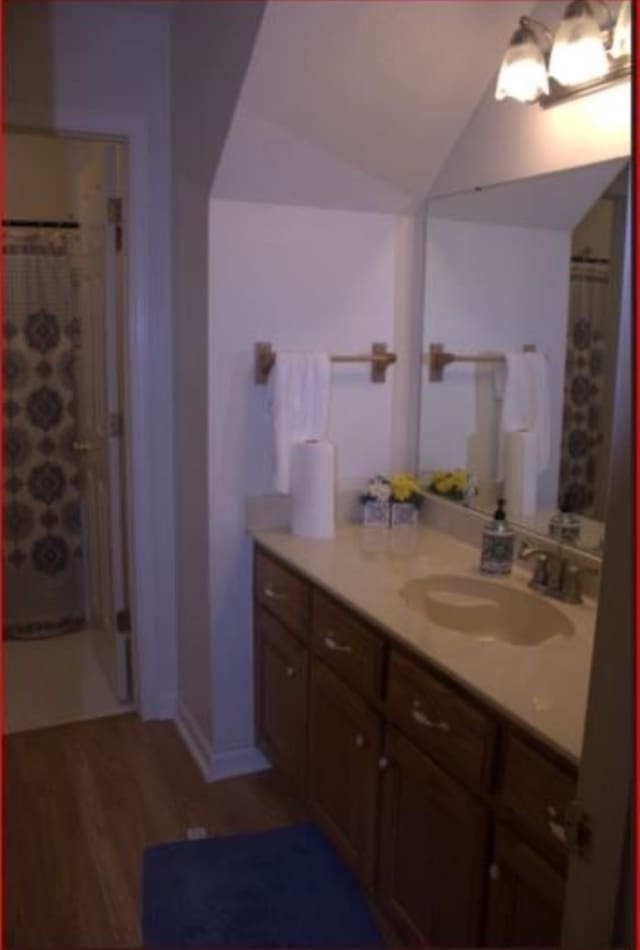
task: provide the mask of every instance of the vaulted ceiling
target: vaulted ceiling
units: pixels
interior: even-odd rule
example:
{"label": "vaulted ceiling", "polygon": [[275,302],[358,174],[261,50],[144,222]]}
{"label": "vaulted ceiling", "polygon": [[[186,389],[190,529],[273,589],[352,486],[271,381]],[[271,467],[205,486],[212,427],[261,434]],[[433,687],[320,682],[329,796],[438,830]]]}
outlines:
{"label": "vaulted ceiling", "polygon": [[356,0],[291,2],[274,0],[267,5],[214,184],[214,196],[222,198],[394,212],[412,210],[425,198],[441,166],[462,133],[489,84],[494,82],[500,58],[520,15],[530,12],[535,4],[518,0]]}

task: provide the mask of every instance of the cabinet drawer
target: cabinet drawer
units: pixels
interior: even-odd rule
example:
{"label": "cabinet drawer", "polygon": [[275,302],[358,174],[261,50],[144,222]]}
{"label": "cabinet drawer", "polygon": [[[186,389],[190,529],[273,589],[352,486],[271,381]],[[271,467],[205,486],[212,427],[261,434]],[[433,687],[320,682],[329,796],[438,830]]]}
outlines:
{"label": "cabinet drawer", "polygon": [[265,606],[297,634],[306,638],[308,634],[309,622],[309,605],[310,597],[308,585],[300,578],[278,562],[258,550],[255,557],[254,587],[256,599]]}
{"label": "cabinet drawer", "polygon": [[566,854],[566,832],[564,824],[567,808],[576,795],[577,776],[573,767],[545,753],[512,731],[507,731],[505,738],[505,745],[498,794],[505,817],[513,819],[532,834],[537,842],[560,854]]}
{"label": "cabinet drawer", "polygon": [[468,781],[479,789],[488,785],[495,741],[495,724],[484,710],[433,675],[417,662],[393,650],[390,663],[387,702],[388,715],[397,726],[417,744],[453,773]]}
{"label": "cabinet drawer", "polygon": [[315,589],[312,598],[312,641],[314,652],[319,656],[345,680],[366,695],[378,697],[381,693],[383,640],[348,610]]}

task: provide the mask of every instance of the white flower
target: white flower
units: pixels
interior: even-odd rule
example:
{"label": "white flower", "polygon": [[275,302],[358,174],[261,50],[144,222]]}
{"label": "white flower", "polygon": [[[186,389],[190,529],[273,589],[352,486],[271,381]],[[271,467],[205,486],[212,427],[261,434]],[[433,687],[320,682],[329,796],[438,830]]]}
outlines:
{"label": "white flower", "polygon": [[378,502],[387,502],[390,500],[391,492],[390,484],[384,479],[377,477],[369,481],[367,489],[367,494],[374,500]]}

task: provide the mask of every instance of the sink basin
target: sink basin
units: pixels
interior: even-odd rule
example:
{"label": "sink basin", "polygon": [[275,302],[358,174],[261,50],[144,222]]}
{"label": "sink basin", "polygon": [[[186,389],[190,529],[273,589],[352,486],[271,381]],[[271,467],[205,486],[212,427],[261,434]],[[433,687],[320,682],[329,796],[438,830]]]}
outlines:
{"label": "sink basin", "polygon": [[398,592],[407,605],[438,627],[449,629],[481,641],[497,641],[520,646],[534,646],[556,636],[571,637],[575,631],[571,620],[554,604],[541,595],[507,586],[502,581],[454,575],[434,575],[427,578],[410,580]]}

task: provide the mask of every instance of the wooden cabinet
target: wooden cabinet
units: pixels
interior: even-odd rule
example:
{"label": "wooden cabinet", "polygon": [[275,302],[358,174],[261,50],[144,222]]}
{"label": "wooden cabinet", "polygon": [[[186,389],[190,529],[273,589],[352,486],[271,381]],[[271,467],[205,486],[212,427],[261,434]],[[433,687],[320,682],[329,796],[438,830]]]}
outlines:
{"label": "wooden cabinet", "polygon": [[565,812],[575,793],[577,771],[573,765],[420,658],[271,555],[258,550],[255,565],[256,728],[259,742],[273,763],[303,795],[313,818],[319,823],[376,902],[384,919],[407,945],[549,947],[559,945],[567,854]]}
{"label": "wooden cabinet", "polygon": [[489,813],[462,785],[449,777],[429,758],[393,728],[388,731],[382,787],[379,864],[379,895],[382,910],[409,944],[464,947],[478,945]]}
{"label": "wooden cabinet", "polygon": [[285,775],[299,792],[304,792],[306,774],[308,659],[307,651],[279,622],[265,611],[258,608],[255,615],[257,652],[256,703],[256,726],[259,743],[275,766]]}
{"label": "wooden cabinet", "polygon": [[559,946],[560,942],[564,891],[564,878],[549,862],[527,845],[523,839],[499,824],[497,830],[493,860],[489,868],[489,895],[485,945],[492,947],[535,947],[546,948]]}
{"label": "wooden cabinet", "polygon": [[371,883],[373,875],[375,840],[375,826],[381,725],[379,717],[327,667],[319,662],[312,667],[310,701],[308,798],[312,815],[320,822],[350,865],[367,884]]}

